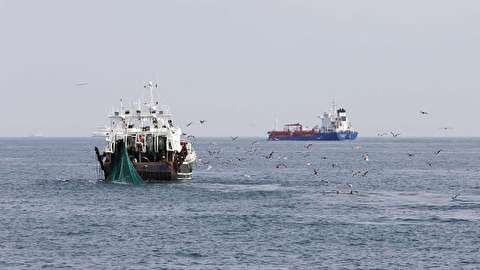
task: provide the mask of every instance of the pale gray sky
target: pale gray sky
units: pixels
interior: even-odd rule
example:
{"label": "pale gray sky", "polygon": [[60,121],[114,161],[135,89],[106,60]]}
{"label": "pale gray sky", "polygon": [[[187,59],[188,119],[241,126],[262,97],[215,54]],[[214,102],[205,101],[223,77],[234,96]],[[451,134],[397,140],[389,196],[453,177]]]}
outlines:
{"label": "pale gray sky", "polygon": [[[36,1],[0,0],[0,113],[1,117],[0,136],[22,136],[37,132],[50,136],[89,136],[96,127],[103,124],[112,105],[117,105],[119,98],[136,99],[145,80],[157,80],[162,88],[163,101],[170,105],[177,123],[184,124],[191,120],[205,119],[209,120],[207,128],[192,127],[191,133],[198,135],[217,136],[241,135],[264,136],[277,117],[280,123],[300,121],[311,127],[317,120],[315,116],[330,108],[332,99],[345,106],[361,136],[374,136],[378,131],[399,130],[406,136],[480,136],[477,107],[480,99],[480,1],[405,1],[367,0],[363,1],[239,0],[146,1],[50,0]],[[431,114],[426,120],[419,116],[419,110],[428,110]],[[443,126],[453,126],[455,130],[445,133],[438,129]],[[79,82],[89,82],[86,86],[75,86]]]}

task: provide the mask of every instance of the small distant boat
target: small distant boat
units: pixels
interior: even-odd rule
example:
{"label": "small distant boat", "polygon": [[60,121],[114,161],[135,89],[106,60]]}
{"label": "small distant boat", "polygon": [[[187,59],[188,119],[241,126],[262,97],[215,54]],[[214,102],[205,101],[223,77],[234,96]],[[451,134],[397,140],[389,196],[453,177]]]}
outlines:
{"label": "small distant boat", "polygon": [[27,136],[30,138],[43,138],[46,137],[42,134],[44,133],[38,132],[36,133],[34,133]]}
{"label": "small distant boat", "polygon": [[168,180],[191,179],[194,164],[196,160],[196,154],[190,141],[182,138],[182,132],[180,128],[174,126],[168,106],[160,106],[158,101],[154,101],[153,94],[153,89],[158,87],[151,82],[147,82],[144,87],[150,91],[150,100],[142,101],[133,108],[124,107],[122,102],[119,109],[114,111],[110,117],[110,127],[103,129],[94,135],[103,135],[107,141],[102,154],[96,146],[95,151],[106,181],[119,182],[154,182]]}
{"label": "small distant boat", "polygon": [[273,141],[282,141],[286,140],[295,141],[331,141],[354,140],[358,137],[358,132],[353,129],[347,117],[346,109],[342,108],[337,109],[334,103],[332,112],[330,113],[325,112],[321,118],[322,120],[322,125],[319,129],[318,125],[311,129],[304,129],[302,124],[298,123],[284,125],[284,129],[280,131],[274,130],[268,132],[268,140]]}

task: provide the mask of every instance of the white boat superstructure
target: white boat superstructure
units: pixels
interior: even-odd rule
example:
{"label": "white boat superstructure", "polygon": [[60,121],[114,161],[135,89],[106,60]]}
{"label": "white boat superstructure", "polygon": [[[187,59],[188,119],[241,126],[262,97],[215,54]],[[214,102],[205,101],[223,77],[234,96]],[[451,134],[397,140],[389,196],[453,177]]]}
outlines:
{"label": "white boat superstructure", "polygon": [[334,103],[333,101],[332,112],[329,113],[325,111],[321,117],[322,123],[320,130],[322,132],[347,132],[345,131],[355,132],[347,116],[346,110],[344,108],[336,109],[335,101]]}

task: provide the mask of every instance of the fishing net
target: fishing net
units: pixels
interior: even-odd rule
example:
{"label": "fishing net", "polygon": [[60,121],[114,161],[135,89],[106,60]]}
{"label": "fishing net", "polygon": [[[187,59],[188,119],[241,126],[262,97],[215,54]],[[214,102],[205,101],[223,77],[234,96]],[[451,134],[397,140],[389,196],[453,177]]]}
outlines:
{"label": "fishing net", "polygon": [[110,172],[108,176],[107,180],[112,182],[112,183],[140,185],[144,183],[143,179],[138,174],[128,156],[128,153],[126,149],[125,143],[119,142],[115,145],[117,145],[115,154],[112,156],[112,160]]}

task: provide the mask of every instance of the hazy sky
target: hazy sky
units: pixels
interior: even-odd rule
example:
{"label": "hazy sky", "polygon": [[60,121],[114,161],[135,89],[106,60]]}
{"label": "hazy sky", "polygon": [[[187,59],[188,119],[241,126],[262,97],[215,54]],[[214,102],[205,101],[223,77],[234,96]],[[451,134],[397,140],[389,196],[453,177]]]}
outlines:
{"label": "hazy sky", "polygon": [[[379,131],[399,130],[406,136],[479,136],[480,72],[480,1],[404,1],[357,1],[282,0],[152,1],[44,0],[40,1],[0,0],[0,136],[23,136],[39,132],[49,136],[89,136],[97,127],[104,125],[107,114],[120,98],[135,100],[140,94],[144,80],[157,80],[161,87],[162,102],[171,106],[176,122],[183,125],[190,120],[208,119],[208,127],[200,128],[198,124],[188,131],[198,135],[220,136],[241,135],[265,136],[277,117],[280,123],[301,121],[310,126],[317,122],[316,116],[329,108],[333,99],[345,106],[361,136],[373,136]],[[419,109],[428,111],[432,114],[426,118],[419,115]],[[453,126],[453,131],[443,132],[438,129],[444,126]],[[76,86],[80,82],[89,82],[84,86]]]}

